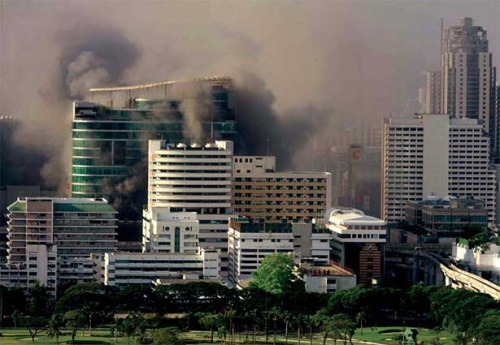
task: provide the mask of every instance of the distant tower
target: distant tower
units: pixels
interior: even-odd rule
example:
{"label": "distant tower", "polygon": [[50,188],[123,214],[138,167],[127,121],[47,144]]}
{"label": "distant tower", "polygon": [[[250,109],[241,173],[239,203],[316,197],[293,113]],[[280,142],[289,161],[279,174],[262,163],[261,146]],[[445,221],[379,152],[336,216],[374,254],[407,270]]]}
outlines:
{"label": "distant tower", "polygon": [[441,71],[427,71],[426,74],[425,102],[424,113],[431,114],[437,114],[441,112]]}
{"label": "distant tower", "polygon": [[495,157],[498,150],[495,146],[497,127],[494,114],[493,90],[495,83],[495,72],[492,63],[492,55],[488,50],[487,32],[480,26],[474,26],[472,17],[461,18],[458,25],[450,27],[443,32],[442,51],[442,64],[441,113],[460,118],[468,117],[481,120],[484,130],[491,137],[490,151]]}

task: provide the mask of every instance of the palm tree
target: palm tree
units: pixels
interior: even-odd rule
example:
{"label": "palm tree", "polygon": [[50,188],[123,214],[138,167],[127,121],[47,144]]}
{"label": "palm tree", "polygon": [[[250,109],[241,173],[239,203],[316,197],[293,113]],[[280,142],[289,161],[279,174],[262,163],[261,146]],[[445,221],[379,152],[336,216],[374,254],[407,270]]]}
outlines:
{"label": "palm tree", "polygon": [[302,344],[301,343],[301,322],[302,314],[299,313],[296,317],[295,320],[297,323],[297,339],[298,345]]}
{"label": "palm tree", "polygon": [[366,314],[363,310],[356,315],[356,322],[360,323],[361,335],[362,337],[363,333],[363,321],[366,321]]}

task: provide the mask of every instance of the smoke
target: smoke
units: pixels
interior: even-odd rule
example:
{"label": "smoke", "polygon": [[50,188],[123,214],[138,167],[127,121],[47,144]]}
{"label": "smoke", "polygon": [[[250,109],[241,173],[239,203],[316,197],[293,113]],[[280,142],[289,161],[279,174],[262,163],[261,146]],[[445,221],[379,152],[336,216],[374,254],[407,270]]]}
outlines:
{"label": "smoke", "polygon": [[101,181],[101,186],[104,194],[108,197],[109,201],[118,212],[118,218],[122,220],[136,220],[141,218],[143,205],[147,199],[147,183],[148,179],[147,172],[147,160],[146,158],[141,161],[129,169],[127,177],[122,180],[114,180],[110,178],[106,178]]}
{"label": "smoke", "polygon": [[92,87],[96,85],[104,85],[110,80],[110,74],[104,66],[104,61],[95,55],[95,53],[91,51],[83,51],[76,59],[69,64],[66,76],[66,85],[71,98],[82,98],[85,93]]}
{"label": "smoke", "polygon": [[281,111],[276,110],[275,103],[275,96],[267,86],[264,80],[251,73],[243,73],[236,81],[236,90],[238,109],[238,119],[240,132],[248,148],[247,154],[254,155],[264,155],[268,153],[277,157],[277,161],[279,169],[304,168],[312,168],[311,153],[311,145],[315,138],[326,136],[331,128],[331,122],[334,118],[332,109],[320,107],[312,104],[308,104]]}
{"label": "smoke", "polygon": [[206,135],[203,130],[203,123],[210,121],[214,111],[212,95],[209,85],[199,84],[196,83],[192,84],[190,84],[179,86],[183,88],[183,94],[179,108],[183,115],[184,121],[184,137],[191,141],[193,143],[203,144],[207,140]]}
{"label": "smoke", "polygon": [[[49,158],[41,172],[46,185],[66,191],[71,157],[71,100],[88,98],[87,89],[91,87],[114,86],[204,76],[225,75],[234,77],[237,90],[237,112],[241,130],[248,144],[247,154],[275,154],[281,167],[321,169],[317,162],[325,158],[336,138],[350,128],[368,123],[380,124],[383,117],[401,113],[406,103],[417,95],[417,88],[421,86],[421,70],[436,69],[439,64],[440,16],[449,24],[465,14],[471,16],[487,30],[494,59],[500,57],[498,9],[498,1],[477,2],[446,0],[427,2],[412,0],[402,2],[338,1],[249,2],[245,3],[196,1],[182,2],[88,0],[84,2],[3,0],[0,7],[0,114],[21,118],[22,126],[15,133],[22,150],[35,151]],[[198,123],[210,115],[203,90],[194,91],[180,105],[187,122],[187,134],[192,141],[204,140]],[[125,184],[120,190],[127,191],[131,187]]]}
{"label": "smoke", "polygon": [[120,31],[103,24],[96,24],[83,29],[62,31],[58,35],[57,40],[62,42],[62,53],[60,61],[63,67],[60,72],[61,88],[65,97],[70,100],[81,100],[88,97],[88,90],[93,87],[114,86],[125,83],[124,76],[125,72],[135,64],[140,59],[140,53],[136,46]]}

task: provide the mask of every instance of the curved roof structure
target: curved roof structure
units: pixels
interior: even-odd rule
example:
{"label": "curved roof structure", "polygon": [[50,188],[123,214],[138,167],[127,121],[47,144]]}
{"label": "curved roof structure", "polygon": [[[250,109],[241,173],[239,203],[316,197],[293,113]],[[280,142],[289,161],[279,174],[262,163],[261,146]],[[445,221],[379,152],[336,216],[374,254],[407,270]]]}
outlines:
{"label": "curved roof structure", "polygon": [[159,82],[139,85],[127,86],[116,87],[100,88],[93,88],[89,89],[89,92],[104,92],[127,91],[154,88],[176,84],[183,83],[196,83],[201,82],[220,83],[220,84],[233,82],[230,77],[222,77],[214,76],[212,77],[207,77],[187,79],[175,80]]}
{"label": "curved roof structure", "polygon": [[385,221],[378,218],[366,215],[362,211],[352,208],[333,208],[328,210],[326,214],[328,222],[335,224],[344,225],[385,225]]}

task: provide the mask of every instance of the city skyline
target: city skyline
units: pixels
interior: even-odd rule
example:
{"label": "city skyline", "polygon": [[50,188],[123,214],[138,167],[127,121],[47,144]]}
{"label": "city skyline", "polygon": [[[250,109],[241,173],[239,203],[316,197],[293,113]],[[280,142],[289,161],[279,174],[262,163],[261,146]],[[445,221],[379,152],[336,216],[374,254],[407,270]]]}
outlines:
{"label": "city skyline", "polygon": [[[439,67],[440,21],[444,17],[445,26],[452,25],[462,16],[470,16],[488,32],[494,66],[499,64],[498,25],[495,19],[500,6],[495,1],[442,1],[425,4],[415,1],[384,1],[374,4],[367,1],[340,1],[309,3],[273,3],[239,4],[199,1],[188,4],[176,2],[141,2],[140,9],[131,1],[119,7],[113,2],[96,2],[74,3],[51,1],[45,3],[4,1],[2,7],[0,70],[2,74],[0,85],[0,113],[27,120],[18,136],[28,148],[44,151],[51,159],[41,172],[46,182],[56,188],[61,169],[68,172],[69,138],[64,129],[70,124],[70,100],[81,100],[89,87],[125,85],[212,75],[230,75],[252,101],[240,109],[247,118],[257,113],[286,120],[284,126],[298,122],[307,130],[293,164],[314,164],[301,157],[314,142],[326,145],[330,130],[368,121],[381,123],[383,117],[411,112],[406,105],[416,98],[418,87],[423,85],[423,71]],[[38,58],[34,59],[30,49],[36,49]],[[16,102],[20,94],[27,101]],[[255,25],[255,18],[259,18],[259,25]]]}

